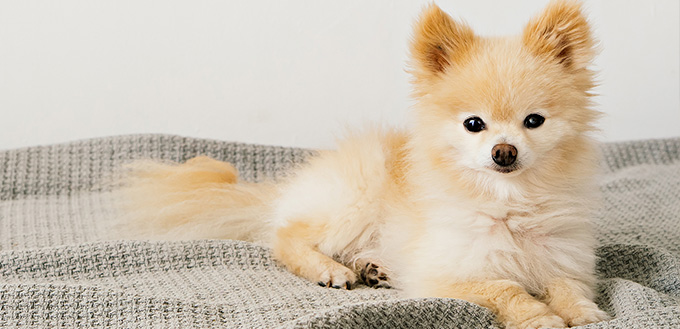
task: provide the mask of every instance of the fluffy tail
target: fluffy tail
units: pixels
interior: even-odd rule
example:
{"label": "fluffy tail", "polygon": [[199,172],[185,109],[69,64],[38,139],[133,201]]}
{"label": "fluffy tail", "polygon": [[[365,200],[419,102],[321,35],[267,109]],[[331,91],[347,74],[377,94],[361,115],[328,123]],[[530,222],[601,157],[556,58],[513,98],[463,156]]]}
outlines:
{"label": "fluffy tail", "polygon": [[230,164],[202,156],[191,159],[182,164],[157,162],[148,160],[135,162],[126,167],[130,170],[124,177],[119,197],[123,211],[122,233],[129,237],[172,239],[234,239],[257,242],[265,242],[270,230],[267,221],[271,203],[277,194],[273,184],[263,183],[237,183],[237,170]]}

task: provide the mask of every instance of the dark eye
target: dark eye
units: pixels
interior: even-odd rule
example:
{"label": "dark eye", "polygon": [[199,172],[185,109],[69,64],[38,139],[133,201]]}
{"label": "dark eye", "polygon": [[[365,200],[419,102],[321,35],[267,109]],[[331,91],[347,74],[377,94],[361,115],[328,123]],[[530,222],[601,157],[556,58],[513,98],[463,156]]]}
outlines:
{"label": "dark eye", "polygon": [[464,123],[465,128],[469,131],[475,133],[485,129],[485,125],[484,121],[480,118],[475,116],[476,117],[471,117],[465,120]]}
{"label": "dark eye", "polygon": [[538,114],[530,114],[525,118],[524,122],[524,126],[527,128],[531,129],[536,128],[540,126],[544,123],[545,119],[544,117]]}

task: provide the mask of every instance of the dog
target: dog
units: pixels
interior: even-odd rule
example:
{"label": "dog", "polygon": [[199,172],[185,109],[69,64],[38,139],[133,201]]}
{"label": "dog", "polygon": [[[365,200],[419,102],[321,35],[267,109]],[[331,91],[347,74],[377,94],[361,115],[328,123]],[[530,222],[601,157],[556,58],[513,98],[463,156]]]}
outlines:
{"label": "dog", "polygon": [[416,23],[410,47],[413,96],[417,102],[410,129],[376,127],[348,134],[333,151],[321,151],[281,181],[258,183],[239,182],[237,171],[231,164],[200,156],[181,164],[144,161],[133,163],[124,188],[130,231],[140,235],[159,234],[165,238],[216,238],[252,241],[271,247],[274,257],[290,271],[324,287],[349,290],[361,282],[372,287],[397,287],[409,296],[459,298],[491,309],[506,328],[572,327],[609,319],[593,301],[595,280],[595,243],[591,219],[599,203],[595,179],[598,169],[597,144],[592,137],[599,114],[593,107],[594,72],[588,68],[596,53],[596,43],[580,3],[572,1],[553,1],[527,24],[520,36],[489,38],[476,35],[469,26],[451,17],[434,4],[426,6]]}

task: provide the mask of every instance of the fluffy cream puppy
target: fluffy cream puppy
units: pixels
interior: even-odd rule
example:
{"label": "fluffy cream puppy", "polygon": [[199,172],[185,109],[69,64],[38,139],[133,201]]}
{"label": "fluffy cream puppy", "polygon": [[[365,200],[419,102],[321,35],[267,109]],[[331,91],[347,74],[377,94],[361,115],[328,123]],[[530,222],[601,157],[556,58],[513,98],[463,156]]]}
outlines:
{"label": "fluffy cream puppy", "polygon": [[598,113],[590,108],[594,74],[587,68],[594,55],[594,39],[578,2],[555,1],[529,23],[519,37],[480,38],[466,25],[451,18],[434,5],[426,7],[415,27],[411,48],[414,95],[417,101],[411,130],[374,129],[352,135],[339,142],[337,150],[320,152],[281,183],[238,183],[234,166],[201,156],[182,164],[136,162],[125,189],[132,230],[142,235],[157,234],[172,238],[225,238],[255,241],[271,247],[277,260],[294,273],[326,287],[350,289],[360,280],[373,287],[396,286],[411,296],[460,298],[490,308],[508,328],[562,327],[586,324],[608,318],[592,301],[594,281],[594,241],[590,220],[597,197],[593,179],[597,163],[596,148],[590,137]]}

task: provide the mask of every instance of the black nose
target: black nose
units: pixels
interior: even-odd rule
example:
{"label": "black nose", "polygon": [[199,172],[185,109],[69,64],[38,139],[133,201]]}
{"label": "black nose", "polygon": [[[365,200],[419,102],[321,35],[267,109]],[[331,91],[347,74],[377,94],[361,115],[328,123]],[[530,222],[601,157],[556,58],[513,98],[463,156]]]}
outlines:
{"label": "black nose", "polygon": [[518,152],[516,148],[512,145],[506,144],[498,144],[493,147],[492,152],[492,158],[495,163],[501,166],[508,166],[512,165],[515,161],[517,157]]}

